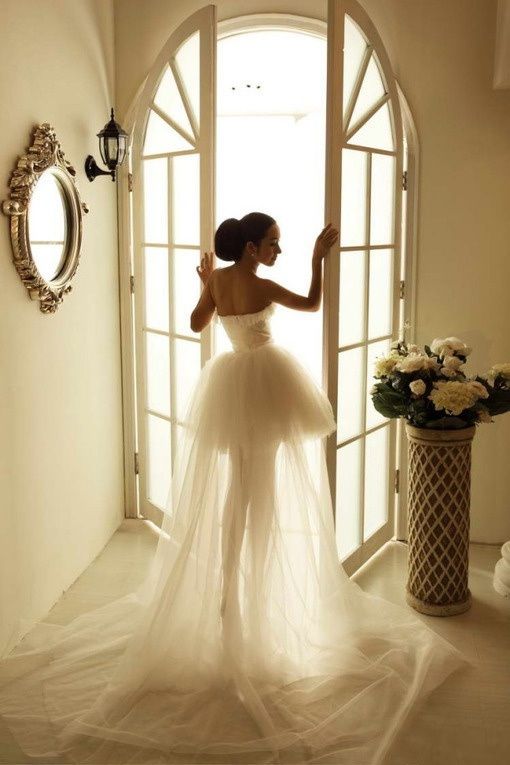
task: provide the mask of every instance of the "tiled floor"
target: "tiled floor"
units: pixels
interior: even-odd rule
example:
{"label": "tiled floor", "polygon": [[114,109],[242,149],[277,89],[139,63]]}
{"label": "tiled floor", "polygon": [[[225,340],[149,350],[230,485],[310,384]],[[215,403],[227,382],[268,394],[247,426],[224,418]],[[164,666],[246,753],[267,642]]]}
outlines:
{"label": "tiled floor", "polygon": [[[466,614],[443,618],[415,615],[476,661],[476,665],[451,677],[447,683],[432,694],[426,714],[416,714],[400,737],[398,750],[389,754],[388,765],[507,765],[510,761],[510,599],[501,598],[492,588],[492,572],[500,554],[498,546],[472,544],[470,552],[470,587],[474,603]],[[51,610],[45,622],[64,624],[84,612],[132,591],[143,579],[157,542],[157,530],[151,523],[126,519],[99,556]],[[354,576],[363,589],[405,606],[406,544],[391,541]],[[36,761],[22,756],[6,730],[0,727],[0,763],[17,765]]]}
{"label": "tiled floor", "polygon": [[[472,606],[468,612],[450,617],[429,617],[416,613],[429,626],[451,642],[465,654],[476,661],[476,665],[454,675],[431,695],[426,714],[417,714],[400,737],[398,754],[388,759],[388,765],[508,765],[510,761],[510,599],[501,598],[492,588],[492,576],[495,563],[500,557],[500,546],[472,544],[470,548],[470,563],[469,584],[472,595]],[[391,541],[354,576],[362,588],[398,604],[405,605],[405,591],[407,546],[401,543]]]}

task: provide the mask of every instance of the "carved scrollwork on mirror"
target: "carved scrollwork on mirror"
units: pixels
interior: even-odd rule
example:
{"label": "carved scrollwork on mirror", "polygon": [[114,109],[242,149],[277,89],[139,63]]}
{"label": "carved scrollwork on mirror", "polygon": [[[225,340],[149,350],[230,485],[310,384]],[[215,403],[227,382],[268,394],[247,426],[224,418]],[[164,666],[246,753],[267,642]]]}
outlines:
{"label": "carved scrollwork on mirror", "polygon": [[81,202],[75,178],[76,171],[66,158],[57,139],[55,131],[49,123],[43,123],[34,128],[31,145],[26,154],[20,157],[9,181],[10,199],[4,201],[2,207],[4,213],[10,217],[10,229],[14,264],[32,299],[40,301],[40,310],[44,313],[54,313],[62,302],[65,294],[72,290],[71,282],[79,263],[82,235],[82,212],[88,212],[87,204]]}

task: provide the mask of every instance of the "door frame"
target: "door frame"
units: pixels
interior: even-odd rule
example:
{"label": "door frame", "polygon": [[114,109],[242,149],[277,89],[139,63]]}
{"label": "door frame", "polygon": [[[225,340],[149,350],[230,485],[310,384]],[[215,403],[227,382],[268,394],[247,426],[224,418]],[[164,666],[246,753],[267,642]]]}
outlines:
{"label": "door frame", "polygon": [[[174,40],[175,30],[160,52],[146,78],[141,84],[123,120],[131,139],[126,162],[118,169],[117,199],[118,203],[120,312],[122,380],[122,402],[124,437],[124,485],[126,518],[142,518],[139,507],[138,476],[136,472],[135,457],[139,448],[137,429],[134,314],[134,295],[132,291],[132,282],[135,272],[132,231],[133,227],[133,161],[136,156],[135,132],[146,118],[150,101]],[[406,224],[401,243],[402,261],[405,265],[405,297],[400,325],[406,320],[410,326],[406,336],[412,342],[415,337],[415,306],[416,284],[419,145],[416,129],[409,106],[397,80],[393,77],[408,148],[408,178],[407,191],[402,197],[401,219],[405,209]],[[262,13],[238,16],[217,22],[217,39],[237,32],[242,33],[249,29],[288,28],[323,36],[328,34],[328,24],[325,20],[282,13]],[[395,503],[395,534],[397,539],[406,539],[406,442],[404,429],[400,422],[391,424],[396,426],[396,457],[400,475],[400,492],[395,494],[390,480],[391,495]],[[372,41],[380,38],[368,15],[355,0],[342,0],[343,9],[361,26]],[[326,260],[324,276],[324,305],[328,304],[333,288],[338,292],[338,258]],[[326,456],[333,503],[335,508],[336,458],[336,432],[326,445]],[[333,321],[333,311],[324,311],[323,339],[337,354],[338,323]],[[323,352],[324,363],[323,383],[331,402],[336,406],[336,380],[329,374],[327,348]],[[350,574],[363,563],[358,557],[347,565]],[[206,9],[202,9],[185,20],[185,25]],[[392,72],[382,40],[380,46],[386,57],[386,64]],[[331,188],[331,173],[326,180],[326,189]],[[213,201],[209,220],[214,221],[214,205]],[[340,207],[338,198],[337,215],[339,220]],[[341,73],[336,72],[336,84]],[[374,46],[379,57],[381,51]],[[211,242],[214,232],[210,231]]]}

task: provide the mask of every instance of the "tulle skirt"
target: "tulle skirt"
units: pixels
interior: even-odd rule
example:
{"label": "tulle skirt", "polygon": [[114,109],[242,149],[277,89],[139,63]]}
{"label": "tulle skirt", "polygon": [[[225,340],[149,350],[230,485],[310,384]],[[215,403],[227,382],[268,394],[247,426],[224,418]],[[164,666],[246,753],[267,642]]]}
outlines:
{"label": "tulle skirt", "polygon": [[146,579],[135,592],[85,614],[63,627],[39,624],[0,665],[0,713],[27,755],[79,763],[334,763],[338,765],[375,765],[383,760],[406,718],[449,674],[467,662],[456,649],[425,626],[410,611],[363,592],[346,574],[338,561],[323,437],[336,428],[329,401],[292,355],[272,342],[253,350],[220,354],[205,365],[190,397],[159,542]]}

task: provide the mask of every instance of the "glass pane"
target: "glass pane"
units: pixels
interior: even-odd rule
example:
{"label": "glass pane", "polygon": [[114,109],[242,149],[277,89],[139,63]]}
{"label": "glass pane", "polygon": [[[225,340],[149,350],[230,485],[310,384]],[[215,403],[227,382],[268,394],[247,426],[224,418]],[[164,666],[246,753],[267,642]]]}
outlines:
{"label": "glass pane", "polygon": [[147,332],[146,337],[147,407],[170,417],[170,372],[169,349],[169,340],[167,336]]}
{"label": "glass pane", "polygon": [[363,36],[353,21],[347,16],[345,16],[344,31],[344,41],[343,86],[344,90],[343,95],[343,111],[344,115],[357,77],[367,45]]}
{"label": "glass pane", "polygon": [[145,326],[151,328],[169,332],[168,271],[168,248],[156,248],[146,247],[145,253]]}
{"label": "glass pane", "polygon": [[172,235],[174,244],[200,245],[200,158],[198,154],[174,157],[172,161],[172,178],[173,200],[172,209],[173,231]]}
{"label": "glass pane", "polygon": [[361,509],[360,495],[361,479],[361,456],[362,440],[357,440],[337,450],[337,480],[336,503],[336,534],[337,548],[341,560],[359,547],[361,540],[361,525],[360,521]]}
{"label": "glass pane", "polygon": [[372,56],[368,65],[365,75],[356,103],[355,108],[349,126],[353,125],[365,115],[386,92],[375,58]]}
{"label": "glass pane", "polygon": [[30,247],[35,264],[39,273],[44,280],[50,281],[56,277],[64,265],[65,255],[63,244],[32,244],[31,242]]}
{"label": "glass pane", "polygon": [[370,253],[369,305],[369,320],[368,333],[369,339],[391,334],[392,322],[392,292],[393,270],[393,251],[389,249],[385,250],[375,250]]}
{"label": "glass pane", "polygon": [[197,124],[198,125],[200,117],[200,46],[199,33],[197,32],[187,39],[179,49],[175,57],[176,67],[182,83]]}
{"label": "glass pane", "polygon": [[367,397],[366,404],[367,408],[366,419],[366,430],[370,429],[381,423],[388,421],[373,406],[370,390],[377,380],[373,377],[375,360],[379,356],[389,353],[391,339],[388,339],[369,344],[367,350]]}
{"label": "glass pane", "polygon": [[362,430],[363,424],[363,403],[362,399],[363,393],[363,382],[364,368],[363,364],[364,354],[364,348],[357,348],[339,353],[338,384],[338,443],[359,434]]}
{"label": "glass pane", "polygon": [[144,233],[143,238],[144,242],[162,244],[168,243],[168,162],[166,158],[143,160]]}
{"label": "glass pane", "polygon": [[175,416],[182,422],[185,418],[189,398],[199,376],[201,368],[201,364],[200,343],[189,340],[175,339],[176,389],[176,411]]}
{"label": "glass pane", "polygon": [[63,243],[65,238],[66,220],[64,202],[59,181],[50,171],[45,171],[40,176],[33,190],[28,207],[28,235],[31,242],[54,243]]}
{"label": "glass pane", "polygon": [[147,461],[148,465],[147,474],[147,487],[148,499],[161,508],[165,508],[170,487],[171,469],[171,445],[170,422],[149,414],[147,418],[147,432],[148,436],[147,451]]}
{"label": "glass pane", "polygon": [[174,331],[178,334],[197,336],[190,328],[190,316],[200,297],[200,280],[195,269],[200,263],[200,252],[192,250],[178,250],[174,251],[174,322]]}
{"label": "glass pane", "polygon": [[365,461],[365,470],[364,542],[388,520],[388,475],[389,453],[389,425],[366,436],[366,454],[371,457]]}
{"label": "glass pane", "polygon": [[366,253],[362,251],[343,251],[340,255],[340,284],[339,307],[339,345],[344,346],[360,342],[364,336],[365,290],[365,273]]}
{"label": "glass pane", "polygon": [[367,186],[367,153],[355,150],[342,149],[342,184],[341,207],[341,246],[359,246],[366,244],[366,230],[367,208],[366,198]]}
{"label": "glass pane", "polygon": [[170,153],[178,151],[194,149],[193,145],[187,141],[156,113],[150,110],[146,132],[143,153],[145,155]]}
{"label": "glass pane", "polygon": [[385,155],[373,154],[372,159],[371,186],[370,243],[376,245],[394,243],[394,208],[395,186],[395,157]]}
{"label": "glass pane", "polygon": [[393,151],[395,150],[392,127],[391,123],[388,103],[385,103],[351,138],[347,143]]}
{"label": "glass pane", "polygon": [[193,133],[187,114],[172,71],[167,67],[159,86],[154,102],[167,115],[180,127],[192,137]]}

